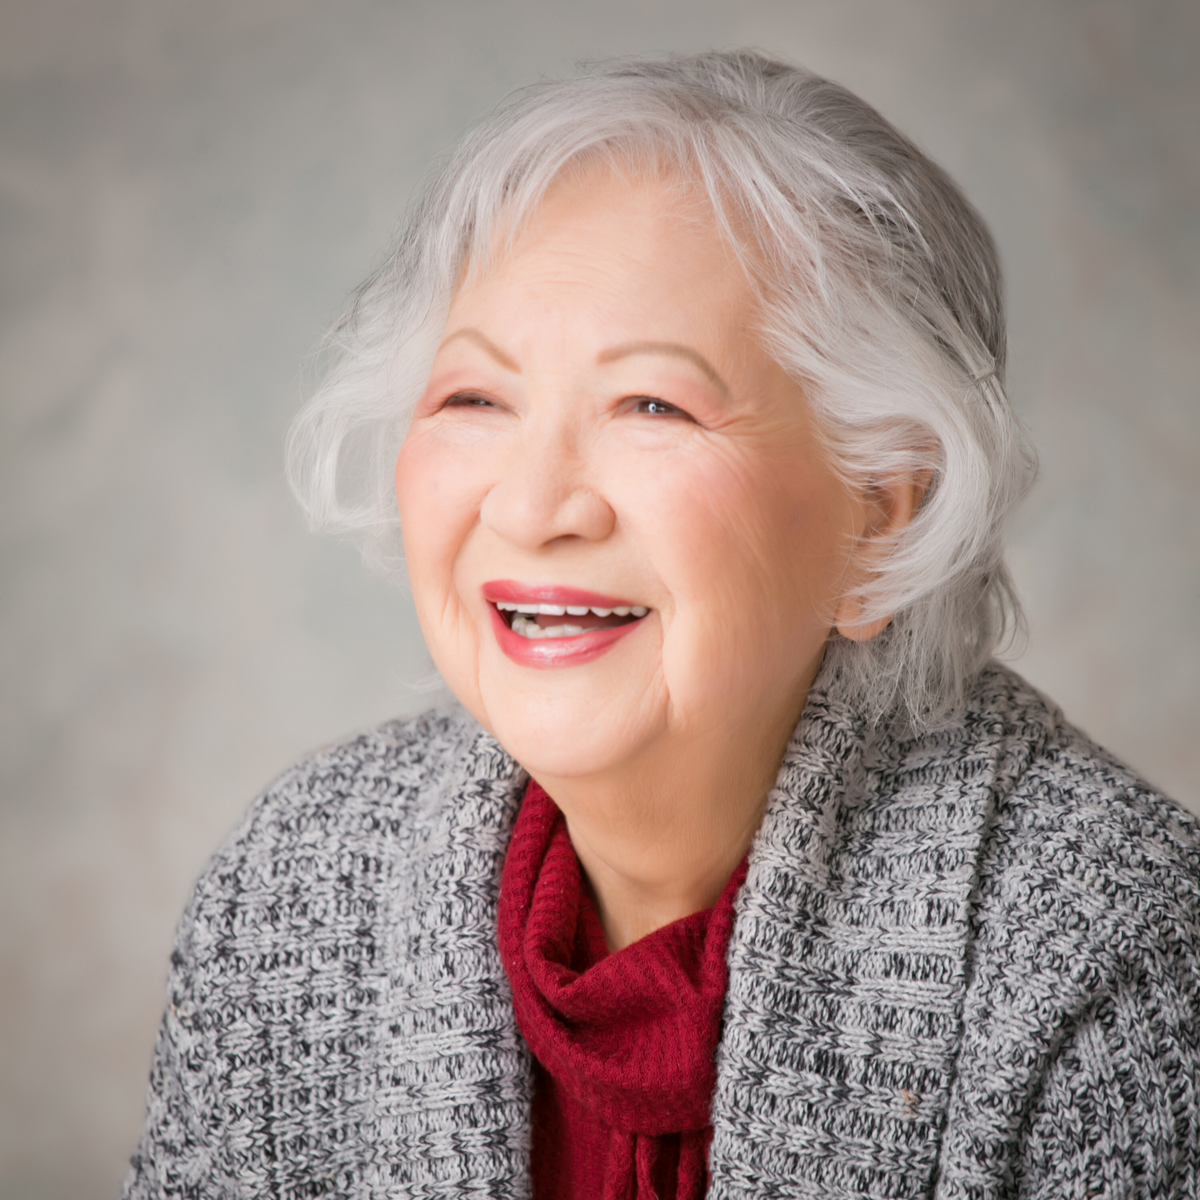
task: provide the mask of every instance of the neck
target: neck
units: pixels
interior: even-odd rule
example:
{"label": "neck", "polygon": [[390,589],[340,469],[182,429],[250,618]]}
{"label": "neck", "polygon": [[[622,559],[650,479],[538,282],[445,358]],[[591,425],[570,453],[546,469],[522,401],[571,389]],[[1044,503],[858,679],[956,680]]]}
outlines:
{"label": "neck", "polygon": [[598,906],[610,950],[619,950],[663,926],[712,906],[749,847],[765,812],[767,797],[800,709],[768,736],[715,739],[711,737],[671,744],[600,778],[537,778],[565,815],[571,839]]}

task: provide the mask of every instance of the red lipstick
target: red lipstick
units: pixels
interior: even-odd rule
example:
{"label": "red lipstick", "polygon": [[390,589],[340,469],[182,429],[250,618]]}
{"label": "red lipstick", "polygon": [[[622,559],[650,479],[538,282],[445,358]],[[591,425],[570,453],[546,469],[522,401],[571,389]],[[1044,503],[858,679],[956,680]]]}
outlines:
{"label": "red lipstick", "polygon": [[[635,602],[595,592],[552,584],[524,584],[506,580],[485,582],[482,592],[489,605],[493,630],[501,650],[513,661],[523,666],[549,668],[582,665],[600,657],[641,624],[641,619],[634,619],[620,625],[585,630],[579,635],[549,638],[528,638],[514,632],[505,616],[496,607],[497,603],[530,605],[535,604],[613,609],[619,607],[633,607]],[[561,620],[563,624],[571,623],[571,615],[564,615]]]}
{"label": "red lipstick", "polygon": [[493,604],[497,602],[516,603],[544,603],[548,604],[612,608],[625,606],[632,607],[636,602],[594,592],[552,584],[524,584],[508,580],[486,582],[482,589],[484,598]]}

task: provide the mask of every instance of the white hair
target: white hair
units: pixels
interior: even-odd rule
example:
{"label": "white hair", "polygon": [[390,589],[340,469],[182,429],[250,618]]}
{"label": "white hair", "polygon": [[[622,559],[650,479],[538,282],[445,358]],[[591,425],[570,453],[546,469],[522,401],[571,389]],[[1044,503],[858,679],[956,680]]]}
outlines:
{"label": "white hair", "polygon": [[394,467],[413,404],[425,386],[452,294],[464,276],[488,262],[501,230],[510,241],[558,175],[600,155],[615,165],[653,162],[706,194],[722,233],[737,247],[763,298],[761,335],[770,353],[806,390],[833,462],[845,480],[865,489],[917,471],[932,479],[915,518],[856,592],[864,621],[895,614],[884,634],[861,644],[833,635],[827,653],[837,659],[839,677],[873,719],[898,704],[917,727],[943,720],[959,706],[966,684],[1021,618],[1000,545],[1004,517],[1033,481],[1033,455],[1004,391],[1005,333],[997,252],[984,223],[947,174],[863,101],[844,88],[804,70],[746,51],[675,58],[619,60],[519,91],[475,127],[427,181],[384,264],[362,285],[326,340],[327,367],[322,382],[292,426],[288,445],[289,477],[314,526],[357,532],[378,564],[399,561]]}

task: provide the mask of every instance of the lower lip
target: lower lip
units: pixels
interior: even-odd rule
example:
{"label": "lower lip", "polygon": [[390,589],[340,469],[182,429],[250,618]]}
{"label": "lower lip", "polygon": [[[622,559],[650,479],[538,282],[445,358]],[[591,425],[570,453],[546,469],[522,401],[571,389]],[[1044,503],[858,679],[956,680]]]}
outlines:
{"label": "lower lip", "polygon": [[489,604],[496,637],[502,651],[513,661],[520,665],[541,668],[553,668],[580,665],[593,661],[607,652],[618,642],[641,624],[641,619],[619,626],[593,630],[575,636],[533,639],[523,637],[513,631],[495,606]]}

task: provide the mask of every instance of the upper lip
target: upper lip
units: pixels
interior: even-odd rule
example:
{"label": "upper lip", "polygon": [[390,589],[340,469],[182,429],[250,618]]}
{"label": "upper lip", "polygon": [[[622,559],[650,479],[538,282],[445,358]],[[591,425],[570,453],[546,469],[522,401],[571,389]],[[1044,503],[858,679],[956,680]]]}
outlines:
{"label": "upper lip", "polygon": [[484,599],[491,603],[501,602],[530,604],[541,603],[562,606],[615,608],[620,607],[632,607],[640,602],[583,589],[548,583],[527,584],[509,580],[499,580],[486,582],[482,588]]}

